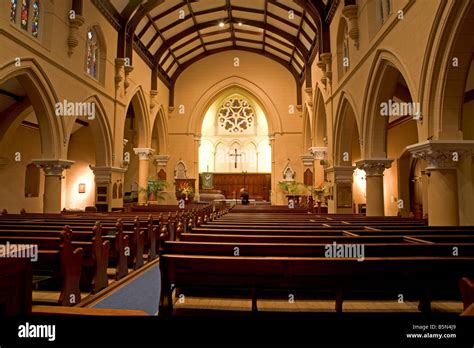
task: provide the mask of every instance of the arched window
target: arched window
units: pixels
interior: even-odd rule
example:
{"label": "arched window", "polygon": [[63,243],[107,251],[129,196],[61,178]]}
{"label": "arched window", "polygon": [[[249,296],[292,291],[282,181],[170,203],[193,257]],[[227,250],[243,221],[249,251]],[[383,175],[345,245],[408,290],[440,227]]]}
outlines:
{"label": "arched window", "polygon": [[10,21],[13,23],[18,23],[19,27],[32,35],[33,37],[38,38],[40,33],[40,18],[41,14],[40,1],[36,0],[31,1],[29,0],[10,0]]}
{"label": "arched window", "polygon": [[338,79],[340,80],[345,74],[349,70],[351,62],[350,61],[350,37],[349,37],[347,21],[343,18],[341,18],[338,29],[337,36],[337,61]]}
{"label": "arched window", "polygon": [[22,0],[21,13],[21,28],[25,30],[28,30],[29,4],[29,0]]}
{"label": "arched window", "polygon": [[345,74],[349,69],[349,61],[350,63],[349,54],[349,39],[348,28],[347,23],[344,27],[343,48],[343,73]]}
{"label": "arched window", "polygon": [[253,126],[255,118],[255,113],[251,105],[245,100],[241,98],[231,98],[224,102],[218,113],[218,123],[220,127],[224,129],[230,133],[242,133],[246,131]]}
{"label": "arched window", "polygon": [[17,0],[10,0],[10,18],[11,22],[15,23],[16,22],[17,6]]}
{"label": "arched window", "polygon": [[117,183],[115,183],[113,184],[112,197],[113,199],[117,199],[118,195],[118,188]]}
{"label": "arched window", "polygon": [[87,32],[86,62],[86,70],[87,74],[94,78],[98,79],[98,73],[99,51],[99,47],[98,42],[97,35],[93,29],[92,29]]}
{"label": "arched window", "polygon": [[40,13],[39,0],[38,2],[37,0],[33,2],[32,9],[33,7],[32,19],[31,32],[34,37],[37,38],[39,33],[39,25]]}
{"label": "arched window", "polygon": [[391,13],[391,0],[379,0],[379,12],[382,25],[384,22],[385,24],[385,22]]}

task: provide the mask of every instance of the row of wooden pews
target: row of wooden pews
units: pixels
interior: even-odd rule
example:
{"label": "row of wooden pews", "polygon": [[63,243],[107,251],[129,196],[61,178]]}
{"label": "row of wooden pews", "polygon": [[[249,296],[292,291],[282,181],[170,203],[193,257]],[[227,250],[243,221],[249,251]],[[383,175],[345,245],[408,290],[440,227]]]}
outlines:
{"label": "row of wooden pews", "polygon": [[[162,279],[162,289],[160,303],[160,315],[173,314],[173,290],[178,289],[180,293],[195,289],[241,289],[252,296],[252,310],[257,312],[257,300],[260,294],[273,290],[314,292],[319,291],[330,291],[334,294],[336,311],[342,312],[343,300],[364,292],[364,296],[378,298],[382,293],[396,300],[396,294],[403,294],[420,301],[419,309],[425,312],[430,311],[432,298],[460,299],[459,284],[461,278],[474,276],[474,227],[428,227],[426,221],[396,217],[377,218],[349,215],[322,215],[282,211],[281,207],[273,214],[269,208],[265,213],[244,211],[232,212],[217,219],[210,219],[185,232],[179,231],[174,238],[161,234],[160,239],[160,263]],[[326,251],[339,246],[339,250],[354,251],[357,246],[364,249],[362,259],[357,255],[339,257],[329,256]]]}
{"label": "row of wooden pews", "polygon": [[135,270],[157,258],[157,242],[159,234],[165,231],[173,236],[177,227],[187,232],[188,226],[193,227],[205,220],[204,216],[223,214],[223,207],[207,205],[197,208],[180,210],[175,206],[174,211],[162,212],[154,216],[148,213],[136,213],[132,214],[120,213],[34,214],[8,214],[5,210],[0,217],[0,244],[19,244],[36,246],[38,251],[37,261],[33,262],[33,288],[59,291],[59,305],[72,306],[79,304],[83,292],[95,294],[108,286],[112,275],[115,281],[121,279],[129,273],[129,269]]}

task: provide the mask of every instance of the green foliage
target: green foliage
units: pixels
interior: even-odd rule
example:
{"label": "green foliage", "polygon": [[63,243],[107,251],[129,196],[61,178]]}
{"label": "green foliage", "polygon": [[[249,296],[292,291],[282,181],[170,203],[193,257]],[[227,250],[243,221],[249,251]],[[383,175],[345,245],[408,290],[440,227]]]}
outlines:
{"label": "green foliage", "polygon": [[278,181],[278,186],[282,191],[288,195],[298,195],[300,186],[304,184],[294,181],[280,181],[279,183]]}
{"label": "green foliage", "polygon": [[160,180],[153,176],[149,176],[147,183],[148,182],[147,188],[140,188],[140,192],[144,192],[148,195],[147,196],[148,201],[152,195],[154,196],[156,200],[161,200],[165,199],[165,193],[164,189],[168,187],[168,183],[164,180]]}

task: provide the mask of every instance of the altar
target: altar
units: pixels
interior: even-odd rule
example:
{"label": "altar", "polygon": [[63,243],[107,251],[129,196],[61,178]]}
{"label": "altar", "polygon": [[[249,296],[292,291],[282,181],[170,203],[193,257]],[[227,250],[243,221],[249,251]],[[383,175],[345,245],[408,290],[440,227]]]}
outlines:
{"label": "altar", "polygon": [[206,200],[203,198],[224,199],[240,199],[240,190],[244,187],[249,193],[250,199],[257,201],[270,201],[271,181],[271,174],[267,173],[249,173],[245,172],[241,173],[210,173],[206,172],[200,174],[199,184],[200,200]]}

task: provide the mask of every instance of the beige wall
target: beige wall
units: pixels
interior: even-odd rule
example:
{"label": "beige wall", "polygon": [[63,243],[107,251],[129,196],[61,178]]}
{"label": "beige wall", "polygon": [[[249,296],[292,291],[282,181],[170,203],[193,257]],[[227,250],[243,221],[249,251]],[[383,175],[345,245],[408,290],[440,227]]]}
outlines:
{"label": "beige wall", "polygon": [[[291,74],[283,67],[270,59],[255,54],[242,51],[230,51],[213,55],[197,62],[187,69],[177,80],[175,92],[175,109],[170,115],[169,125],[170,143],[173,145],[170,152],[171,157],[168,175],[173,175],[174,166],[181,158],[189,168],[188,176],[197,178],[198,169],[197,164],[197,157],[193,133],[199,134],[201,130],[202,120],[206,111],[210,105],[205,105],[206,101],[210,102],[221,95],[228,87],[241,87],[260,101],[269,124],[269,133],[275,135],[275,147],[272,152],[274,156],[275,168],[272,187],[275,192],[273,202],[281,205],[284,201],[276,190],[275,182],[282,179],[282,172],[289,158],[293,168],[297,173],[297,180],[302,182],[303,166],[299,156],[301,152],[302,122],[301,112],[296,107],[296,83]],[[234,58],[239,58],[240,67],[234,67]],[[268,98],[272,105],[266,105],[264,97]],[[289,113],[289,107],[293,106],[294,114]],[[180,107],[184,107],[184,114],[179,113]],[[238,75],[238,82],[232,78]],[[210,91],[214,91],[209,95],[205,94]],[[222,88],[214,88],[220,84]],[[188,150],[194,147],[194,151]]]}
{"label": "beige wall", "polygon": [[[38,130],[19,126],[13,138],[2,146],[0,156],[9,160],[7,166],[0,166],[0,180],[1,184],[0,205],[0,210],[7,209],[9,213],[19,213],[22,208],[29,212],[42,212],[43,206],[43,190],[44,178],[41,171],[40,191],[38,197],[32,197],[26,198],[24,193],[25,183],[25,174],[26,166],[31,163],[31,160],[39,158],[41,154],[40,147],[40,139]],[[15,152],[19,152],[21,156],[21,161],[15,162]]]}
{"label": "beige wall", "polygon": [[[65,189],[66,195],[64,204],[64,208],[69,209],[85,209],[86,206],[95,206],[95,188],[94,175],[89,165],[95,166],[95,143],[91,132],[87,127],[83,127],[72,134],[69,148],[68,159],[75,161],[72,167],[65,172]],[[78,186],[82,183],[86,183],[86,193],[78,193]]]}

